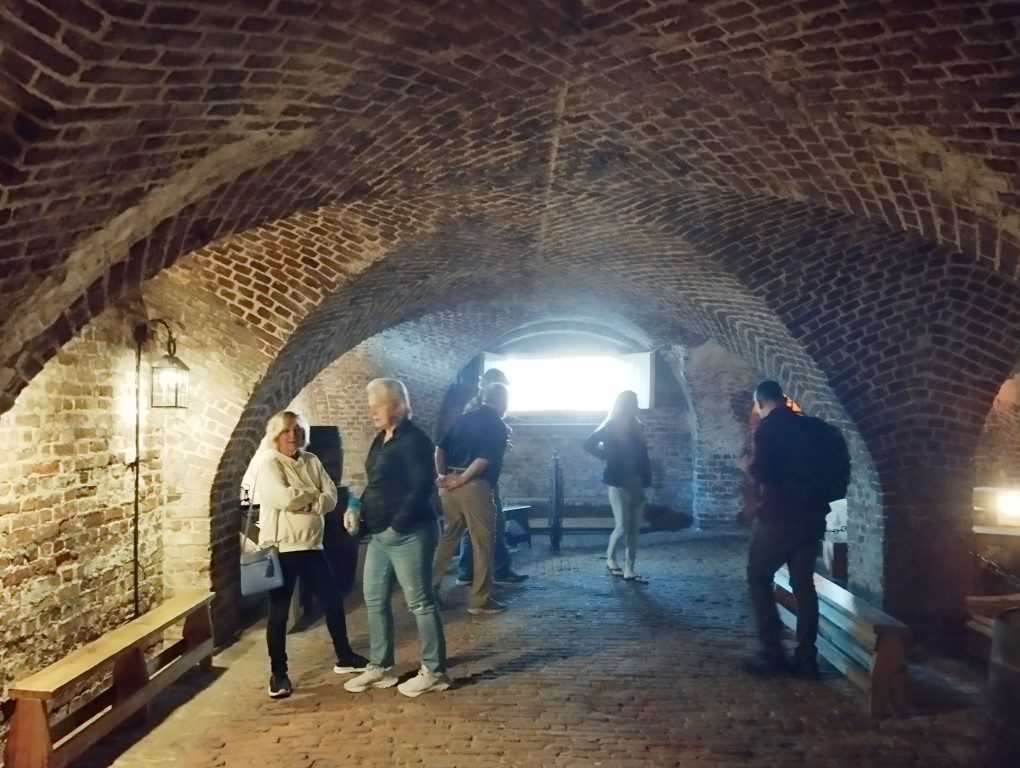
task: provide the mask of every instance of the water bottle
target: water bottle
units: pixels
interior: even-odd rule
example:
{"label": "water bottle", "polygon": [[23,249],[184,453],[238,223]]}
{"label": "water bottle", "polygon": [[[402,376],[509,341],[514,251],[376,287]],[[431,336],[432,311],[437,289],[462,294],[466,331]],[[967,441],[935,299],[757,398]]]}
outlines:
{"label": "water bottle", "polygon": [[354,489],[349,489],[347,507],[347,512],[353,517],[354,521],[352,529],[348,531],[352,536],[357,535],[360,527],[360,522],[361,510],[360,501]]}

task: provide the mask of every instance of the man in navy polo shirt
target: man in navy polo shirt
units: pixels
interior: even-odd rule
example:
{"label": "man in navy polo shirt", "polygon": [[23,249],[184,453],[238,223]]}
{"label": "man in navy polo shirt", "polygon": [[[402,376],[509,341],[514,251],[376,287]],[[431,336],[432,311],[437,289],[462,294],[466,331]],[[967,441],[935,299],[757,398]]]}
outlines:
{"label": "man in navy polo shirt", "polygon": [[508,404],[509,390],[503,383],[491,383],[482,391],[482,406],[461,416],[439,442],[435,454],[440,499],[442,503],[445,528],[436,551],[433,574],[437,594],[463,530],[467,528],[474,554],[473,579],[469,599],[469,614],[490,614],[505,611],[505,606],[491,597],[494,542],[497,513],[493,497],[503,463],[509,431],[503,420]]}
{"label": "man in navy polo shirt", "polygon": [[[494,488],[494,499],[497,515],[494,542],[493,577],[495,584],[512,585],[520,584],[528,579],[527,575],[513,571],[511,554],[504,533],[505,523],[501,494],[498,484]],[[461,538],[456,570],[456,583],[461,586],[473,583],[473,553],[469,535],[466,530]],[[462,412],[467,413],[482,407],[482,392],[487,385],[493,383],[501,383],[509,387],[509,382],[505,374],[498,368],[489,368],[479,377],[478,392],[469,402]]]}

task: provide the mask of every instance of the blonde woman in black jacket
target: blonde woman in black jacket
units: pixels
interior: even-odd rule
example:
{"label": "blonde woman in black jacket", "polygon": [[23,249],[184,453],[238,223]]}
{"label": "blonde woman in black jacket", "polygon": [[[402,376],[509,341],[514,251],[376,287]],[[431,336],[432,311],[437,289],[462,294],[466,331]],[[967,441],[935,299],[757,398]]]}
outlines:
{"label": "blonde woman in black jacket", "polygon": [[[639,410],[637,395],[632,391],[623,391],[618,396],[607,418],[598,429],[586,438],[583,445],[585,451],[606,462],[602,481],[608,488],[609,501],[614,515],[615,527],[610,536],[607,551],[607,566],[614,575],[622,576],[624,580],[643,584],[648,582],[634,571],[640,527],[646,503],[645,488],[651,485],[650,461],[642,423],[637,418]],[[621,537],[626,540],[626,560],[622,568],[614,556]]]}

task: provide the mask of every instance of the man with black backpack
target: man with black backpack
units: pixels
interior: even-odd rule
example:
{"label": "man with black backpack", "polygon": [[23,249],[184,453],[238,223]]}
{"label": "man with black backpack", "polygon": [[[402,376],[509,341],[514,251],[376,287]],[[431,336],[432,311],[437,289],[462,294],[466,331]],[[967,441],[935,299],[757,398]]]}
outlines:
{"label": "man with black backpack", "polygon": [[[752,453],[741,458],[741,468],[761,486],[761,501],[755,516],[749,549],[747,572],[750,598],[761,644],[761,658],[747,664],[748,671],[758,674],[796,674],[815,679],[819,675],[817,656],[818,605],[813,576],[830,502],[845,496],[849,479],[849,453],[840,431],[818,418],[804,416],[791,410],[779,383],[770,380],[759,383],[754,392],[755,406],[762,419],[754,434]],[[781,624],[774,600],[773,575],[785,562],[789,569],[791,587],[797,603],[797,648],[792,661],[788,661],[781,645]]]}

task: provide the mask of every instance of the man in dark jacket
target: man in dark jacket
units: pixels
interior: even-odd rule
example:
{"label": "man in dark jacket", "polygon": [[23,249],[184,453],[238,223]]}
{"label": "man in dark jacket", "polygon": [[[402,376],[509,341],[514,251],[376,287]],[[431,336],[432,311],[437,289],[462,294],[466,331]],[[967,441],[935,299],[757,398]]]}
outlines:
{"label": "man in dark jacket", "polygon": [[[811,496],[797,477],[798,462],[803,457],[805,433],[801,426],[802,417],[790,408],[780,385],[774,381],[762,381],[754,391],[755,406],[762,419],[755,432],[752,453],[741,458],[741,468],[761,486],[761,500],[753,526],[748,556],[747,574],[750,598],[761,644],[761,659],[748,665],[748,671],[761,674],[784,674],[791,671],[809,677],[818,676],[816,643],[818,624],[818,602],[813,579],[814,567],[824,533],[828,503]],[[787,661],[780,641],[781,623],[774,600],[773,579],[776,572],[785,562],[789,569],[791,587],[797,603],[797,647],[792,663]]]}
{"label": "man in dark jacket", "polygon": [[496,512],[493,495],[501,470],[508,437],[508,428],[502,420],[508,406],[508,389],[504,384],[492,383],[482,391],[483,407],[463,414],[440,441],[435,451],[435,466],[438,476],[439,491],[446,525],[436,551],[433,573],[436,594],[466,525],[474,554],[473,580],[469,600],[469,612],[473,614],[489,614],[504,611],[506,607],[491,597]]}

